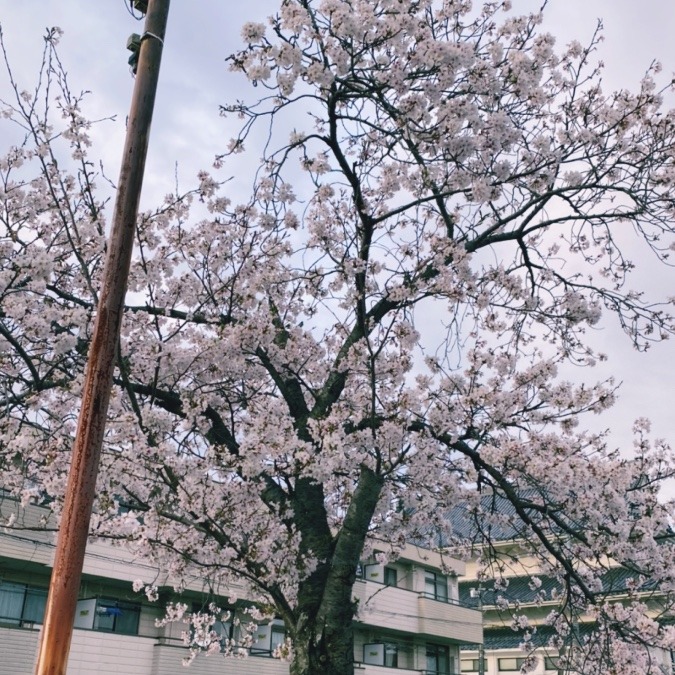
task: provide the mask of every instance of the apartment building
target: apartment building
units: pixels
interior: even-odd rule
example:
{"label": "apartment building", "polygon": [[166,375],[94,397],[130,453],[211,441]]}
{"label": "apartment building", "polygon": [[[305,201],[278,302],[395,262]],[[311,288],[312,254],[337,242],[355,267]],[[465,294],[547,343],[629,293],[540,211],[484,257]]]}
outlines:
{"label": "apartment building", "polygon": [[[529,553],[527,547],[523,547],[516,532],[509,524],[509,517],[513,515],[513,507],[504,499],[487,493],[482,500],[486,510],[493,509],[505,518],[491,528],[491,554],[502,563],[493,567],[500,570],[501,583],[497,591],[492,579],[478,579],[478,554],[481,547],[475,547],[473,557],[466,559],[464,574],[459,581],[459,598],[463,605],[481,610],[483,617],[483,635],[482,652],[474,644],[461,647],[460,668],[462,675],[511,675],[520,673],[528,655],[534,656],[534,668],[528,663],[528,675],[585,675],[581,673],[571,673],[561,665],[557,651],[548,646],[553,631],[546,621],[552,611],[559,608],[558,598],[561,594],[560,582],[542,572],[540,561]],[[601,579],[602,586],[597,592],[617,602],[627,601],[629,587],[638,590],[641,601],[647,604],[653,616],[671,621],[675,620],[663,607],[663,598],[653,583],[640,580],[637,574],[606,560],[607,568]],[[674,675],[673,653],[660,649],[650,649],[652,675]],[[574,649],[574,642],[583,641],[594,629],[594,619],[589,615],[582,615],[573,624],[564,649]],[[475,540],[475,527],[465,513],[458,509],[450,515],[455,532],[461,534],[469,541]],[[524,631],[513,630],[513,613],[517,609],[517,613],[528,618],[532,639],[527,652],[522,649]],[[612,671],[610,675],[620,675],[620,671]]]}
{"label": "apartment building", "polygon": [[[503,599],[507,601],[511,608],[517,605],[518,613],[527,615],[533,634],[534,669],[527,671],[533,675],[568,675],[569,671],[560,662],[557,651],[547,646],[554,632],[546,623],[547,616],[557,605],[554,599],[544,602],[536,600],[530,577],[520,576],[510,576],[507,589],[496,592],[488,581],[481,585],[467,578],[460,583],[460,598],[473,607],[479,608],[478,591],[484,619],[483,670],[480,669],[480,652],[477,646],[466,646],[461,650],[460,669],[463,675],[508,675],[520,672],[528,654],[520,647],[523,642],[523,632],[514,630],[511,625],[513,621],[511,610],[503,605]],[[602,580],[604,593],[619,602],[627,597],[626,581],[633,576],[624,568],[615,568],[608,571]],[[650,649],[652,675],[673,675],[672,652],[661,649]],[[575,644],[589,636],[593,628],[593,622],[590,616],[583,616],[572,625],[572,632],[567,639],[566,649],[575,650]],[[544,591],[549,598],[555,598],[559,583],[554,579],[541,575],[536,578],[541,585],[536,592]],[[654,589],[644,588],[643,599],[657,614],[663,609],[658,606],[658,593],[653,593]],[[500,595],[502,602],[497,602]]]}
{"label": "apartment building", "polygon": [[[182,662],[189,654],[180,634],[187,628],[183,623],[157,625],[166,602],[179,599],[197,610],[215,599],[225,607],[230,590],[240,598],[246,598],[245,587],[223,589],[219,599],[195,576],[178,599],[169,580],[161,578],[155,567],[134,558],[123,548],[102,541],[89,544],[85,561],[67,675],[178,675],[186,672],[198,675],[286,675],[289,666],[271,655],[276,647],[285,637],[282,621],[274,620],[257,627],[255,644],[245,650],[246,657],[234,659],[218,655],[199,655],[187,672]],[[362,675],[456,675],[460,672],[460,644],[482,642],[481,612],[460,601],[458,580],[466,571],[463,563],[411,545],[396,562],[384,566],[372,560],[363,561],[354,591],[359,606],[355,645],[355,673]],[[12,515],[17,529],[0,531],[0,671],[5,675],[25,675],[32,672],[46,599],[56,535],[43,529],[46,511],[32,504],[24,508],[6,495],[0,500],[0,513],[4,519]],[[132,590],[132,582],[139,578],[159,586],[159,601],[152,603]],[[235,620],[213,626],[221,636],[238,641]],[[245,599],[230,607],[233,615],[246,611]]]}

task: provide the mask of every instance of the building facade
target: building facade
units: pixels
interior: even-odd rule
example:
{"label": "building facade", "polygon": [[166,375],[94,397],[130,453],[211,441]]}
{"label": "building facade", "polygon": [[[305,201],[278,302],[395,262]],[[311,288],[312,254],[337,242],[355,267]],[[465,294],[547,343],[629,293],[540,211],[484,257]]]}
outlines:
{"label": "building facade", "polygon": [[[543,573],[537,573],[541,568],[537,560],[527,554],[514,539],[493,542],[493,552],[502,555],[505,564],[500,567],[501,578],[498,591],[491,579],[478,580],[476,563],[467,561],[465,574],[459,584],[459,597],[462,602],[481,611],[483,618],[484,640],[481,651],[476,645],[466,645],[461,649],[460,672],[469,675],[508,675],[520,672],[529,656],[527,673],[533,675],[585,675],[568,670],[561,661],[557,650],[549,646],[554,634],[547,620],[552,611],[558,610],[562,589],[559,581]],[[628,587],[634,587],[636,574],[616,564],[607,568],[601,578],[602,588],[596,592],[617,603],[629,602]],[[581,614],[573,623],[563,648],[570,653],[591,634],[595,626],[593,616]],[[670,651],[649,647],[650,675],[673,675],[673,655]],[[645,582],[639,591],[640,600],[650,608],[651,616],[667,619],[658,589]],[[514,630],[514,613],[526,617],[531,638],[526,651],[523,647],[525,630]],[[608,675],[621,675],[621,671],[608,670]],[[481,652],[483,661],[481,670]]]}
{"label": "building facade", "polygon": [[[289,666],[271,655],[285,637],[282,621],[274,620],[257,626],[254,643],[242,650],[243,658],[199,654],[187,672],[183,662],[190,654],[181,636],[188,626],[181,623],[160,624],[166,602],[180,600],[196,611],[215,599],[196,576],[177,599],[169,579],[162,579],[155,568],[132,557],[123,547],[95,541],[87,548],[67,675],[175,675],[190,672],[200,675],[286,675]],[[479,643],[482,639],[481,612],[460,601],[458,579],[466,571],[463,563],[411,545],[396,562],[386,565],[364,560],[353,592],[358,602],[355,647],[355,674],[370,675],[457,675],[460,671],[460,644]],[[14,520],[14,528],[0,531],[0,650],[3,675],[25,675],[33,670],[55,546],[55,533],[44,530],[45,510],[32,504],[24,508],[5,495],[0,502],[0,515]],[[133,581],[140,578],[159,587],[159,600],[152,603],[132,589]],[[237,621],[224,621],[213,626],[220,636],[237,644]],[[239,587],[222,592],[223,605],[230,590],[245,599],[247,589]],[[232,616],[245,611],[245,600],[231,607]]]}

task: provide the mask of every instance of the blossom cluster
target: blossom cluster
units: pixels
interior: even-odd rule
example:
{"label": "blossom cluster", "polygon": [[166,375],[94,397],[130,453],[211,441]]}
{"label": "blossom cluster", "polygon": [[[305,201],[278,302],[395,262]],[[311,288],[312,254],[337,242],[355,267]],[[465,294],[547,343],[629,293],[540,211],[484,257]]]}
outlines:
{"label": "blossom cluster", "polygon": [[[243,129],[216,161],[233,167],[257,124],[272,124],[249,197],[235,199],[211,173],[200,172],[193,191],[167,197],[140,215],[93,523],[94,534],[122,539],[181,583],[198,567],[213,588],[245,588],[249,598],[283,616],[292,644],[279,649],[280,657],[306,652],[307,640],[330,640],[321,624],[346,619],[357,562],[371,552],[373,534],[390,542],[391,558],[412,538],[432,546],[466,546],[447,514],[458,507],[470,514],[484,543],[483,572],[496,571],[500,602],[519,631],[532,632],[518,608],[512,608],[489,532],[508,529],[545,573],[561,581],[560,607],[547,621],[562,636],[576,616],[593,613],[610,642],[587,643],[582,654],[589,665],[623,658],[631,641],[666,647],[672,639],[640,602],[608,604],[601,593],[601,576],[611,565],[625,565],[656,585],[667,609],[674,597],[672,505],[659,500],[658,488],[674,470],[671,449],[638,424],[631,458],[608,448],[605,436],[582,431],[584,415],[602,414],[616,399],[616,384],[567,382],[559,373],[571,361],[591,366],[598,358],[585,335],[607,315],[614,316],[639,348],[674,331],[668,306],[626,288],[632,265],[616,228],[630,221],[637,237],[665,261],[674,240],[675,114],[665,111],[651,71],[637,93],[604,94],[590,46],[573,44],[556,52],[553,37],[540,31],[541,15],[512,17],[509,2],[488,2],[477,12],[462,0],[286,0],[268,24],[248,23],[242,29],[243,47],[230,64],[272,94],[258,103],[233,105]],[[22,144],[8,149],[0,161],[0,458],[4,487],[28,498],[47,494],[59,510],[105,251],[106,198],[99,192],[82,102],[62,86],[58,122],[17,91],[4,120],[29,130]],[[224,615],[220,607],[193,613],[171,605],[166,620],[189,622],[186,637],[196,651],[222,648],[213,626]],[[45,59],[44,81],[66,82],[62,72]],[[484,494],[512,505],[509,511],[485,508]],[[310,631],[306,617],[322,617]],[[531,591],[544,598],[535,577]]]}

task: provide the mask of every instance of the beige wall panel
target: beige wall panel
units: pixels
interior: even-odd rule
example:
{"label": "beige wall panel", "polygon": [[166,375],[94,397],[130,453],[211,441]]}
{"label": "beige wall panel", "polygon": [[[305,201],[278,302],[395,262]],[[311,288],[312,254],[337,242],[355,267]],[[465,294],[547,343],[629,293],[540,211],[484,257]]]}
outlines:
{"label": "beige wall panel", "polygon": [[413,633],[417,631],[417,594],[401,588],[390,587],[371,582],[357,581],[354,587],[354,597],[359,600],[358,613],[358,622],[370,626],[385,628],[389,630]]}
{"label": "beige wall panel", "polygon": [[35,630],[27,630],[4,628],[0,628],[0,672],[4,675],[28,675],[32,672],[36,657],[39,632]]}
{"label": "beige wall panel", "polygon": [[418,597],[419,633],[426,635],[446,638],[462,642],[477,643],[482,641],[482,628],[480,612],[472,609],[423,597]]}

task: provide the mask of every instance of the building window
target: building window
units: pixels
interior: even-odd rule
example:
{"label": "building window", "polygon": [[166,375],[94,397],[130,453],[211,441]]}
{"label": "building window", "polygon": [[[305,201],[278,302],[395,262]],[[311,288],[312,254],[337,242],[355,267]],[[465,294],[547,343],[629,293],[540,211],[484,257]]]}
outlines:
{"label": "building window", "polygon": [[397,586],[397,569],[390,567],[384,567],[384,581],[385,585],[390,586]]}
{"label": "building window", "polygon": [[560,667],[560,657],[550,657],[546,656],[548,657],[544,657],[544,669],[547,671],[558,671]]}
{"label": "building window", "polygon": [[284,626],[277,625],[273,625],[271,631],[271,653],[274,654],[274,651],[279,647],[284,644],[286,637],[285,629]]}
{"label": "building window", "polygon": [[112,599],[99,598],[97,602],[93,628],[95,630],[110,632],[129,635],[137,635],[138,633],[140,614],[140,605],[136,603],[125,602]]}
{"label": "building window", "polygon": [[385,666],[394,668],[398,668],[398,662],[399,646],[395,643],[373,643],[364,645],[363,650],[363,660],[364,664]]}
{"label": "building window", "polygon": [[20,626],[27,623],[42,623],[47,599],[47,590],[28,586],[24,584],[0,582],[0,622]]}
{"label": "building window", "polygon": [[448,647],[444,645],[430,644],[426,644],[426,672],[430,675],[454,675],[454,657],[450,656]]}
{"label": "building window", "polygon": [[425,571],[425,595],[434,599],[447,602],[448,596],[447,578],[443,575],[429,570]]}
{"label": "building window", "polygon": [[138,634],[140,614],[140,604],[107,598],[87,598],[78,601],[74,623],[74,627],[78,628],[132,635]]}
{"label": "building window", "polygon": [[520,671],[526,660],[525,658],[498,658],[498,670],[501,672],[516,672]]}
{"label": "building window", "polygon": [[[460,663],[461,667],[461,672],[463,673],[468,672],[466,673],[480,672],[480,659],[462,659]],[[487,659],[483,659],[483,671],[487,673]]]}
{"label": "building window", "polygon": [[276,648],[283,644],[286,638],[285,626],[281,620],[276,619],[269,623],[258,625],[254,636],[255,640],[253,645],[248,652],[252,655],[263,656],[271,656]]}
{"label": "building window", "polygon": [[386,666],[395,668],[398,667],[398,645],[393,643],[385,643],[385,654],[384,665]]}

